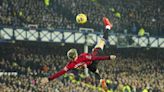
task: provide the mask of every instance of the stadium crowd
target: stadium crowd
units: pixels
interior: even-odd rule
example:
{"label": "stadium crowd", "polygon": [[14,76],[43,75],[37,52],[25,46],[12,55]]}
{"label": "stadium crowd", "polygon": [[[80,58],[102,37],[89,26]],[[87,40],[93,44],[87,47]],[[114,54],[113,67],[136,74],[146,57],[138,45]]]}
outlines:
{"label": "stadium crowd", "polygon": [[[164,14],[163,9],[164,5],[162,0],[96,0],[50,0],[49,6],[45,4],[45,0],[1,0],[0,5],[0,27],[10,27],[14,28],[21,27],[28,27],[29,24],[36,25],[40,28],[63,29],[77,29],[80,27],[90,27],[96,30],[102,30],[103,26],[102,21],[102,17],[105,16],[109,17],[114,26],[113,30],[116,32],[124,32],[125,29],[130,33],[136,34],[140,28],[143,28],[152,35],[159,35],[163,36],[164,24]],[[61,46],[55,45],[51,43],[45,43],[17,42],[15,43],[0,43],[0,92],[99,92],[101,89],[95,87],[94,77],[90,79],[88,79],[83,76],[72,75],[72,72],[69,73],[55,80],[44,86],[39,84],[39,80],[43,77],[47,76],[61,69],[67,63],[67,59],[65,54],[68,49],[72,48],[72,45],[68,46]],[[164,66],[163,57],[164,53],[158,53],[158,58],[155,57],[154,52],[147,53],[148,56],[144,55],[144,53],[134,53],[128,54],[131,51],[125,51],[128,56],[124,56],[120,51],[115,50],[114,52],[118,57],[115,62],[111,61],[106,61],[100,62],[100,66],[98,66],[100,73],[103,78],[107,80],[107,85],[110,92],[164,92]],[[88,23],[83,25],[78,25],[75,21],[75,16],[80,13],[85,13],[88,17]],[[73,46],[78,48],[79,52],[83,51],[81,46]],[[13,76],[12,72],[17,73]],[[108,52],[112,50],[106,51],[106,53],[109,54]]]}
{"label": "stadium crowd", "polygon": [[[48,0],[50,4],[46,5],[45,2],[46,0],[3,0],[0,4],[0,22],[1,26],[14,27],[25,27],[29,24],[35,24],[39,26],[39,28],[51,28],[55,29],[57,28],[66,29],[64,28],[71,29],[76,29],[80,26],[89,27],[93,28],[96,30],[102,30],[102,17],[105,16],[109,17],[112,22],[114,26],[113,30],[117,32],[122,32],[127,29],[129,33],[137,33],[140,28],[143,28],[152,35],[163,35],[163,31],[164,27],[163,21],[164,21],[162,17],[164,16],[163,9],[163,1],[161,0],[155,0],[157,1],[151,0],[147,1],[143,0]],[[88,18],[88,23],[85,25],[78,25],[75,21],[75,16],[80,13],[84,13],[87,14]]]}
{"label": "stadium crowd", "polygon": [[[3,45],[0,45],[0,73],[8,72],[3,75],[1,75],[0,80],[0,91],[3,92],[99,92],[99,89],[95,88],[94,78],[88,80],[80,76],[80,77],[73,76],[71,72],[55,80],[44,86],[39,84],[39,79],[43,77],[47,76],[59,70],[64,67],[67,62],[67,59],[65,55],[66,51],[72,47],[72,45],[63,46],[55,45],[52,43],[21,42],[20,42],[14,43],[3,43]],[[159,53],[158,58],[152,56],[157,52],[150,52],[148,59],[143,53],[139,52],[134,54],[134,51],[128,53],[127,57],[121,53],[121,51],[117,52],[116,50],[111,52],[116,54],[118,58],[115,62],[111,61],[101,61],[98,67],[100,71],[101,76],[105,79],[107,79],[107,84],[110,91],[108,92],[164,92],[164,70],[163,53]],[[79,49],[79,52],[83,52],[82,47],[76,46],[77,49]],[[17,72],[17,75],[7,74],[11,72]],[[111,51],[108,47],[106,53],[110,54],[109,53],[108,49]],[[142,91],[145,89],[150,91]],[[134,56],[131,54],[129,54],[133,52]]]}

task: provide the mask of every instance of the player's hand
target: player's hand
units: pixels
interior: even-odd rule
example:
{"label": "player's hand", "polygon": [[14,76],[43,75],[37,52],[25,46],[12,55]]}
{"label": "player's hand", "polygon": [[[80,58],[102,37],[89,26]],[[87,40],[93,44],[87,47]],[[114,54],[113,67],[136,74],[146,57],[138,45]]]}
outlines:
{"label": "player's hand", "polygon": [[113,60],[117,59],[116,58],[116,56],[114,55],[110,55],[110,59]]}
{"label": "player's hand", "polygon": [[48,78],[44,77],[46,78],[42,78],[40,81],[40,84],[43,85],[47,84],[49,82]]}

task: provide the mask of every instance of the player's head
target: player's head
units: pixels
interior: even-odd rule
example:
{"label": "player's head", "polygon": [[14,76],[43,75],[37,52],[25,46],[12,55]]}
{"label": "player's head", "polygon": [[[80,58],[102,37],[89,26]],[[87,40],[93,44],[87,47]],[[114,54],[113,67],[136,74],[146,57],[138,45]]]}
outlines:
{"label": "player's head", "polygon": [[77,50],[75,49],[70,49],[67,53],[67,55],[68,59],[73,60],[78,56]]}

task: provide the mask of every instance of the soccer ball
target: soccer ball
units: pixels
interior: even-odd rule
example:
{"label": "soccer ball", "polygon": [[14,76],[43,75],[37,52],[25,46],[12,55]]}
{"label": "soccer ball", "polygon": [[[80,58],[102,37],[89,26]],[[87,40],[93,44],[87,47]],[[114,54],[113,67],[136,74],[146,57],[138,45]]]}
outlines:
{"label": "soccer ball", "polygon": [[80,13],[82,14],[78,14],[76,17],[76,22],[79,24],[85,24],[87,22],[87,18],[86,14]]}

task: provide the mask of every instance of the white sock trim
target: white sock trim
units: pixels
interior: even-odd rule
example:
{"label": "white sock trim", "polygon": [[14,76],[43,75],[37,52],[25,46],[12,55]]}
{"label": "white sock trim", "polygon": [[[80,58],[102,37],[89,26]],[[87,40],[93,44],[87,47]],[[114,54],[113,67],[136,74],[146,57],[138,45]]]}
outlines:
{"label": "white sock trim", "polygon": [[111,28],[108,24],[105,28],[110,30]]}

